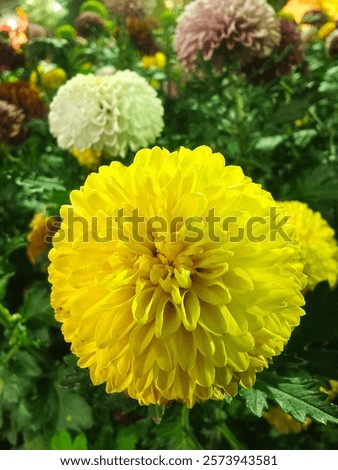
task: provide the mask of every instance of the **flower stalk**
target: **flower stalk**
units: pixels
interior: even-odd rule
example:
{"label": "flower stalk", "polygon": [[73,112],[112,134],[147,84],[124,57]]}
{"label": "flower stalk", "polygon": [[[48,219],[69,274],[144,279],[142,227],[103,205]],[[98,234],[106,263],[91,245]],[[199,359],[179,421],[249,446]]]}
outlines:
{"label": "flower stalk", "polygon": [[247,131],[246,123],[247,115],[245,109],[245,105],[243,97],[241,92],[240,85],[240,78],[234,73],[230,75],[230,80],[232,84],[232,90],[234,110],[235,114],[236,136],[238,145],[239,153],[239,158],[240,162],[244,167],[248,176],[251,176],[252,172],[252,166],[250,160],[250,150],[249,139]]}

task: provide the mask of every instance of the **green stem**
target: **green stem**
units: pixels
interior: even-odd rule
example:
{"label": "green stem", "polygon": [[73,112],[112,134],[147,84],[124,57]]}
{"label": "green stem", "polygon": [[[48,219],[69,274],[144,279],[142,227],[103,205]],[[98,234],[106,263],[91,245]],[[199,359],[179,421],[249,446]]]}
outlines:
{"label": "green stem", "polygon": [[10,327],[13,321],[13,317],[10,313],[9,310],[2,305],[0,303],[0,323],[6,328]]}
{"label": "green stem", "polygon": [[189,416],[190,411],[187,407],[183,406],[182,408],[181,419],[182,427],[184,431],[189,437],[194,444],[196,448],[196,449],[203,450],[203,448],[195,436],[192,432],[190,427]]}
{"label": "green stem", "polygon": [[232,450],[243,450],[243,446],[240,442],[232,432],[225,422],[221,422],[223,423],[217,426],[217,430],[226,440],[229,444]]}
{"label": "green stem", "polygon": [[0,142],[0,155],[3,155],[4,159],[7,159],[10,155],[7,147],[6,144]]}
{"label": "green stem", "polygon": [[251,177],[252,169],[250,161],[249,142],[249,138],[247,133],[246,124],[246,120],[247,116],[245,111],[245,107],[243,97],[241,93],[240,86],[240,78],[234,73],[230,74],[230,79],[232,87],[234,109],[235,113],[236,123],[235,121],[236,129],[236,135],[238,144],[239,152],[239,160],[242,165],[245,165],[245,170],[247,175]]}

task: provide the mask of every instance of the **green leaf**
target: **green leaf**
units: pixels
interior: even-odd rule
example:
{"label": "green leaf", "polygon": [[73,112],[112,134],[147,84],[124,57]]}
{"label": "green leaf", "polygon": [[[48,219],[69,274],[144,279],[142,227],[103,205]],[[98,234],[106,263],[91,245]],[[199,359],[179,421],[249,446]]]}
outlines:
{"label": "green leaf", "polygon": [[266,152],[270,152],[277,148],[277,147],[287,139],[287,135],[278,135],[274,136],[262,137],[256,144],[255,148],[259,151]]}
{"label": "green leaf", "polygon": [[305,422],[307,416],[318,422],[324,424],[331,423],[338,424],[338,406],[327,402],[324,394],[319,391],[319,382],[311,378],[294,378],[280,377],[274,374],[266,372],[261,375],[257,382],[257,388],[266,393],[267,397],[281,407],[284,412],[291,414],[293,418],[300,422]]}
{"label": "green leaf", "polygon": [[318,97],[313,94],[307,93],[306,97],[301,97],[293,98],[290,102],[286,103],[282,103],[274,114],[274,124],[278,126],[283,123],[290,123],[298,119],[303,118],[308,111],[310,104]]}
{"label": "green leaf", "polygon": [[20,382],[16,376],[10,372],[2,368],[0,371],[0,381],[2,385],[1,388],[1,393],[3,396],[3,400],[5,404],[19,403],[18,402],[21,396]]}
{"label": "green leaf", "polygon": [[338,91],[337,77],[338,71],[338,66],[336,66],[331,68],[326,72],[322,82],[319,87],[319,92],[321,93],[325,93],[329,94],[336,95]]}
{"label": "green leaf", "polygon": [[273,7],[275,11],[278,11],[282,9],[288,2],[288,0],[268,0],[268,3]]}
{"label": "green leaf", "polygon": [[18,351],[15,355],[12,366],[12,370],[19,378],[24,376],[34,378],[32,377],[37,377],[41,375],[41,369],[38,365],[36,359],[30,354],[26,351]]}
{"label": "green leaf", "polygon": [[39,434],[41,435],[35,435],[27,439],[25,439],[24,445],[24,449],[27,450],[49,450],[49,445],[47,446],[46,440],[46,436]]}
{"label": "green leaf", "polygon": [[134,426],[130,425],[130,426],[120,428],[117,433],[116,438],[116,445],[118,450],[132,450],[136,449],[136,445],[139,439],[138,430],[136,426]]}
{"label": "green leaf", "polygon": [[10,271],[6,273],[3,272],[1,268],[0,269],[0,301],[1,303],[6,295],[7,285],[10,279],[14,276],[15,272],[14,271]]}
{"label": "green leaf", "polygon": [[93,424],[92,411],[90,407],[87,403],[84,398],[77,394],[66,389],[58,388],[59,404],[58,428],[70,429],[80,431],[91,428]]}
{"label": "green leaf", "polygon": [[252,389],[241,389],[240,395],[245,401],[247,408],[254,414],[259,417],[263,416],[264,411],[268,409],[267,397],[266,393],[258,389],[254,388]]}
{"label": "green leaf", "polygon": [[54,433],[51,439],[51,449],[54,450],[73,450],[73,446],[70,434],[64,429],[60,429]]}
{"label": "green leaf", "polygon": [[294,133],[293,135],[295,144],[300,147],[305,147],[312,141],[315,136],[317,136],[317,131],[313,129],[303,129],[305,130],[300,130]]}
{"label": "green leaf", "polygon": [[34,318],[45,321],[48,320],[48,323],[54,324],[54,316],[53,311],[50,305],[50,293],[49,286],[45,282],[41,281],[36,281],[32,286],[25,296],[23,305],[19,312],[27,319],[34,317]]}
{"label": "green leaf", "polygon": [[156,427],[156,436],[159,440],[160,443],[166,442],[166,448],[181,450],[189,450],[202,449],[202,448],[192,431],[189,419],[189,411],[185,406],[177,405],[175,410],[171,409],[171,413],[166,414],[161,424]]}
{"label": "green leaf", "polygon": [[73,442],[73,450],[86,450],[88,449],[88,445],[86,435],[83,433],[79,433],[75,438]]}

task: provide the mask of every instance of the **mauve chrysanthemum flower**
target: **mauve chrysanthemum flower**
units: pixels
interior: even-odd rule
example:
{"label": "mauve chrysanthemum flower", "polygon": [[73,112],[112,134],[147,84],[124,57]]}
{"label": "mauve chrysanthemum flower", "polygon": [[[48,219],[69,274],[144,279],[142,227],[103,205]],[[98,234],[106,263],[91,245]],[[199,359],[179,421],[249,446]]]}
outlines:
{"label": "mauve chrysanthemum flower", "polygon": [[266,64],[266,59],[255,58],[242,68],[242,72],[246,74],[250,82],[255,85],[270,82],[290,73],[293,66],[301,64],[303,61],[304,48],[300,33],[295,23],[286,19],[281,19],[280,24],[281,40],[279,45],[276,49],[276,54],[269,58],[269,65]]}
{"label": "mauve chrysanthemum flower", "polygon": [[0,142],[11,143],[15,143],[16,141],[22,133],[23,129],[22,127],[25,119],[24,113],[22,109],[6,101],[0,100]]}
{"label": "mauve chrysanthemum flower", "polygon": [[279,25],[272,7],[264,0],[196,0],[186,6],[182,14],[178,19],[174,42],[177,57],[186,69],[191,70],[195,69],[198,53],[201,53],[205,60],[211,60],[217,51],[224,61],[237,57],[244,61],[248,57],[265,57],[269,55],[274,47],[280,43],[280,34]]}

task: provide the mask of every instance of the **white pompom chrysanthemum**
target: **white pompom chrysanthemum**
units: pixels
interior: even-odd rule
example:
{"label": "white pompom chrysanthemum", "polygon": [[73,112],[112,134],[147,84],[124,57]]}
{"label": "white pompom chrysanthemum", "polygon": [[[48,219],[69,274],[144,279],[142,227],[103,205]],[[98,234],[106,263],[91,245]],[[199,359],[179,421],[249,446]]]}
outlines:
{"label": "white pompom chrysanthemum", "polygon": [[145,79],[134,72],[126,70],[117,72],[111,76],[98,77],[91,74],[87,75],[78,74],[59,89],[51,105],[49,119],[51,133],[57,138],[58,145],[62,148],[67,149],[75,148],[80,151],[90,148],[96,151],[104,151],[111,156],[125,156],[129,147],[133,151],[153,143],[162,131],[163,125],[163,107],[153,88],[149,85]]}

